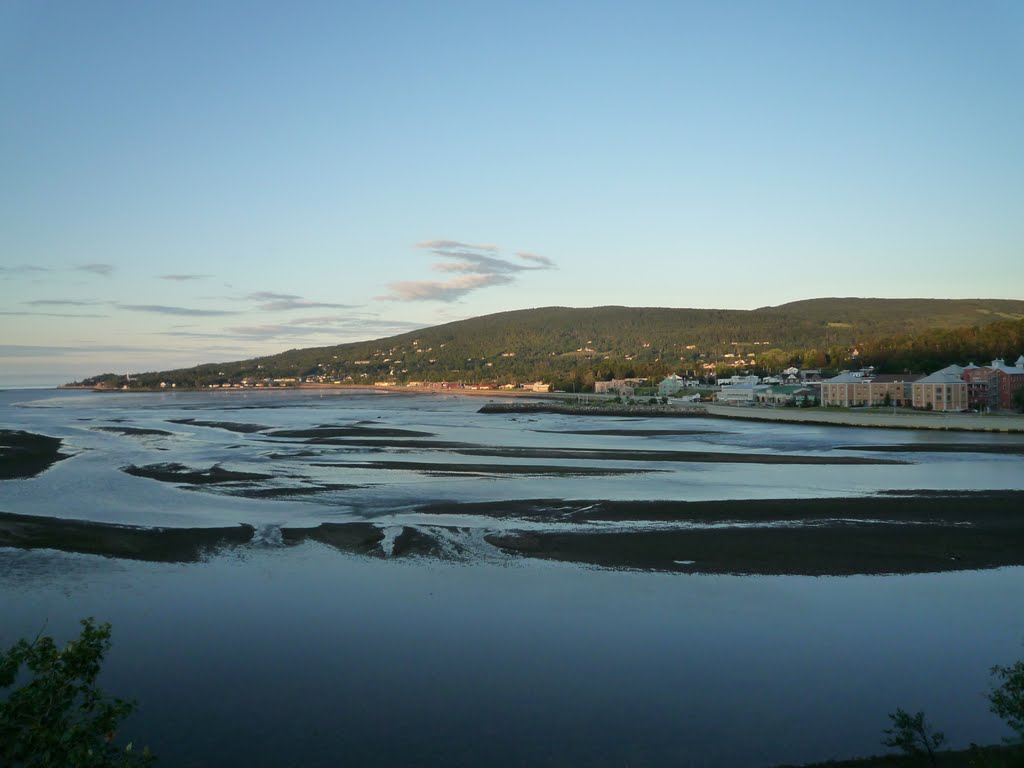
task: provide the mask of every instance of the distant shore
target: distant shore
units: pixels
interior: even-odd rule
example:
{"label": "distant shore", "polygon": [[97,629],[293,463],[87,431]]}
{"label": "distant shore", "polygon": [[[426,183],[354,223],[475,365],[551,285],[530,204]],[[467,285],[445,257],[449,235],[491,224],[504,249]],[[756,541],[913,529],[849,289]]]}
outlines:
{"label": "distant shore", "polygon": [[912,411],[884,412],[876,410],[860,412],[854,411],[835,411],[824,408],[763,408],[721,405],[709,403],[704,405],[708,416],[761,421],[800,423],[815,425],[930,430],[1019,433],[1024,433],[1024,415],[1012,414],[943,413]]}
{"label": "distant shore", "polygon": [[731,406],[712,403],[686,404],[651,405],[645,404],[630,405],[600,401],[585,403],[570,402],[564,395],[547,395],[544,402],[510,402],[489,404],[480,409],[480,413],[555,413],[585,415],[660,417],[704,417],[759,421],[798,423],[810,425],[979,432],[1024,433],[1024,415],[1008,414],[989,414],[867,411],[863,412],[830,410],[823,408],[778,408]]}
{"label": "distant shore", "polygon": [[498,398],[517,401],[533,398],[534,403],[512,402],[485,406],[484,413],[543,412],[588,415],[687,417],[698,416],[746,420],[797,423],[809,425],[976,432],[1024,433],[1024,414],[939,413],[901,410],[892,412],[874,409],[861,411],[837,410],[823,408],[749,407],[711,403],[679,403],[670,398],[668,405],[640,403],[633,405],[612,403],[609,396],[585,394],[586,402],[579,402],[565,392],[546,393],[521,390],[448,388],[437,386],[380,386],[345,384],[300,384],[287,387],[137,389],[126,390],[72,385],[63,385],[56,389],[85,389],[100,392],[234,392],[315,391],[322,390],[412,394],[426,394]]}

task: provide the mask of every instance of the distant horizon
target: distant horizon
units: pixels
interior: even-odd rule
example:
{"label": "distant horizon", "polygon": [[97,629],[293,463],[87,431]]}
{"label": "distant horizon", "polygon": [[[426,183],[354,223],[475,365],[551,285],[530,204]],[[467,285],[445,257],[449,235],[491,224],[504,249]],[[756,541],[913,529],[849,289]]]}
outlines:
{"label": "distant horizon", "polygon": [[[63,367],[51,371],[29,370],[12,374],[7,368],[0,370],[0,389],[47,389],[94,376],[110,373],[122,375],[132,375],[177,369],[186,369],[202,365],[233,362],[260,357],[274,356],[291,350],[334,346],[352,343],[368,343],[388,339],[400,334],[298,346],[289,346],[249,355],[199,360],[168,366],[145,366],[118,369],[109,367],[102,370],[91,370],[71,373],[67,367],[67,354],[55,356],[55,364]],[[404,333],[425,330],[450,323],[481,318],[493,315],[561,308],[582,310],[608,308],[754,312],[763,309],[773,309],[799,303],[850,300],[970,302],[1019,302],[1024,303],[1024,299],[987,298],[981,297],[950,299],[922,297],[902,297],[898,298],[843,296],[830,296],[800,299],[779,304],[770,304],[748,309],[741,309],[725,307],[672,307],[609,305],[574,307],[563,305],[553,305],[498,311],[401,332]],[[20,345],[0,345],[0,359],[15,357]]]}

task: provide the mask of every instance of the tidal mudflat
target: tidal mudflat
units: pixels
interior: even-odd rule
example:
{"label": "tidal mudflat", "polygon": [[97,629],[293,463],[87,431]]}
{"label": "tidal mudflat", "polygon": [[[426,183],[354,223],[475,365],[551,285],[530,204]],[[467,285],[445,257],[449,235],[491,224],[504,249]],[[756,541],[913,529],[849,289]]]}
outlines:
{"label": "tidal mudflat", "polygon": [[84,614],[115,624],[107,687],[141,702],[132,737],[153,746],[168,765],[335,765],[338,760],[386,765],[636,765],[767,766],[873,753],[895,707],[926,709],[956,747],[1002,737],[982,698],[991,665],[1021,657],[1024,619],[1013,609],[1024,589],[1024,437],[922,433],[687,418],[684,429],[666,428],[664,419],[534,412],[480,415],[478,399],[366,392],[180,393],[0,392],[0,436],[39,448],[38,459],[0,464],[10,472],[0,484],[0,644],[40,630],[69,634]]}

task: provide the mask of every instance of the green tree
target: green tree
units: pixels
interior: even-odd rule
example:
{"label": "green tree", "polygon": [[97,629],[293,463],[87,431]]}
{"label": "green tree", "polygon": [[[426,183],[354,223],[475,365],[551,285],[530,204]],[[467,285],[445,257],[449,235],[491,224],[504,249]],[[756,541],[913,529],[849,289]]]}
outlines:
{"label": "green tree", "polygon": [[892,727],[884,731],[887,737],[882,743],[887,746],[901,749],[905,755],[912,757],[920,756],[927,757],[931,766],[936,767],[935,750],[940,748],[945,740],[944,734],[927,723],[922,712],[911,715],[898,707],[895,713],[888,715],[892,721]]}
{"label": "green tree", "polygon": [[999,686],[992,690],[988,695],[991,711],[1005,721],[1018,734],[1018,738],[1024,741],[1024,661],[1019,661],[1008,667],[998,666],[992,667],[992,674],[1003,682]]}
{"label": "green tree", "polygon": [[0,655],[0,692],[13,687],[0,701],[0,765],[16,768],[48,768],[52,766],[83,768],[125,768],[150,765],[155,759],[147,749],[135,751],[131,742],[123,747],[114,744],[118,723],[134,710],[135,703],[107,696],[96,684],[103,658],[110,646],[110,624],[97,625],[93,617],[81,620],[83,629],[80,636],[59,649],[51,637],[40,636],[30,643],[23,639]]}

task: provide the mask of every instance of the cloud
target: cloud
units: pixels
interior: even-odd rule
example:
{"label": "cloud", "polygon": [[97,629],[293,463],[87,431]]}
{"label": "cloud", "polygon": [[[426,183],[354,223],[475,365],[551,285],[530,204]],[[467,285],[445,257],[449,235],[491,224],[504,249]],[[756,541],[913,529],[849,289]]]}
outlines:
{"label": "cloud", "polygon": [[211,310],[190,308],[164,305],[143,305],[115,304],[120,309],[157,314],[177,316],[187,316],[208,317],[235,315],[239,312],[224,310]]}
{"label": "cloud", "polygon": [[0,357],[59,357],[92,354],[98,352],[110,353],[127,352],[133,353],[140,352],[151,352],[153,347],[109,345],[93,345],[84,343],[76,346],[13,345],[0,345]]}
{"label": "cloud", "polygon": [[297,295],[271,292],[267,291],[260,291],[245,295],[242,300],[262,301],[283,300],[300,300],[303,298]]}
{"label": "cloud", "polygon": [[353,305],[319,302],[312,301],[294,298],[271,301],[259,305],[259,309],[266,311],[285,311],[297,309],[322,308],[326,308],[343,309],[352,308]]}
{"label": "cloud", "polygon": [[488,287],[514,283],[517,275],[524,272],[556,268],[554,261],[547,257],[523,251],[515,253],[520,261],[512,261],[500,256],[500,247],[492,245],[477,245],[450,240],[433,240],[417,243],[417,247],[425,249],[441,259],[430,267],[436,272],[460,275],[445,281],[417,280],[392,282],[387,285],[391,293],[376,298],[386,301],[434,301],[451,302],[456,301],[473,291]]}
{"label": "cloud", "polygon": [[447,240],[439,240],[423,241],[416,244],[416,247],[433,250],[438,249],[452,249],[476,251],[498,252],[500,249],[494,245],[485,245],[464,243],[459,241]]}
{"label": "cloud", "polygon": [[109,315],[99,314],[73,313],[60,313],[44,312],[22,311],[0,311],[0,315],[7,316],[32,316],[47,317],[70,318],[102,318],[109,317]]}
{"label": "cloud", "polygon": [[163,335],[201,339],[227,339],[239,341],[266,341],[278,338],[291,339],[306,337],[330,337],[339,342],[349,340],[381,337],[426,327],[430,323],[383,320],[373,314],[351,316],[331,315],[299,318],[282,323],[226,327],[223,332],[163,332]]}
{"label": "cloud", "polygon": [[381,298],[388,300],[419,301],[433,300],[449,302],[454,301],[477,289],[514,282],[514,278],[508,275],[494,274],[475,274],[460,276],[444,282],[436,281],[401,281],[390,283],[391,294]]}
{"label": "cloud", "polygon": [[251,301],[258,302],[256,309],[263,311],[279,312],[303,309],[321,308],[326,309],[352,309],[359,305],[315,301],[307,299],[299,295],[266,291],[258,291],[231,298],[235,301]]}
{"label": "cloud", "polygon": [[32,273],[47,272],[47,268],[32,265],[22,264],[21,265],[11,266],[0,266],[0,276],[25,274]]}
{"label": "cloud", "polygon": [[443,249],[433,249],[432,252],[451,261],[435,263],[432,267],[433,271],[484,274],[498,274],[524,271],[530,268],[487,255],[469,252],[447,250]]}
{"label": "cloud", "polygon": [[158,279],[169,281],[181,282],[199,280],[214,277],[210,274],[166,274],[157,276]]}
{"label": "cloud", "polygon": [[112,274],[116,268],[114,265],[106,263],[89,263],[80,265],[74,267],[75,270],[89,273],[101,276],[108,276]]}
{"label": "cloud", "polygon": [[542,265],[548,268],[556,268],[553,260],[548,257],[525,251],[519,251],[515,253],[519,258]]}
{"label": "cloud", "polygon": [[70,300],[60,299],[41,299],[23,302],[23,304],[35,306],[94,306],[101,303],[96,301]]}

